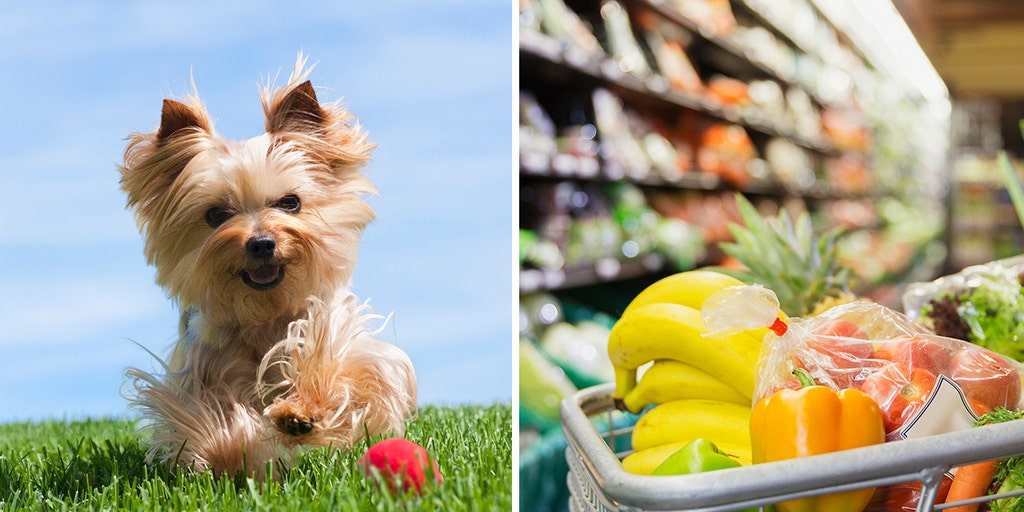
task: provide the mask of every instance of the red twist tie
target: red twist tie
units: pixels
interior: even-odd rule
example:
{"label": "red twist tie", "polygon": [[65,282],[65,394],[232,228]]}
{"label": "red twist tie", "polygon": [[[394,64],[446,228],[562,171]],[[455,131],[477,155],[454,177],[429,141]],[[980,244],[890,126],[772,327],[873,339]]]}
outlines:
{"label": "red twist tie", "polygon": [[774,322],[769,328],[772,331],[779,337],[783,336],[788,330],[788,326],[781,318],[777,317]]}

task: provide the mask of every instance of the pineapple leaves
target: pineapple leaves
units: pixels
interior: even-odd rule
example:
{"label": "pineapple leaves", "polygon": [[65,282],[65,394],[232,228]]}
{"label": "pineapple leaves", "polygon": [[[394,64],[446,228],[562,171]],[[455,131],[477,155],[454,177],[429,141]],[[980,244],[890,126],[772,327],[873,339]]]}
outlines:
{"label": "pineapple leaves", "polygon": [[729,230],[735,240],[731,243],[724,243],[719,246],[726,254],[741,262],[747,269],[743,272],[729,272],[745,282],[762,284],[775,292],[784,311],[793,316],[805,316],[826,298],[834,298],[846,292],[852,275],[850,269],[841,266],[838,261],[837,241],[844,234],[841,228],[832,229],[816,237],[810,216],[804,211],[794,219],[784,210],[775,217],[766,219],[758,211],[742,194],[736,194],[736,202],[743,224],[730,223]]}

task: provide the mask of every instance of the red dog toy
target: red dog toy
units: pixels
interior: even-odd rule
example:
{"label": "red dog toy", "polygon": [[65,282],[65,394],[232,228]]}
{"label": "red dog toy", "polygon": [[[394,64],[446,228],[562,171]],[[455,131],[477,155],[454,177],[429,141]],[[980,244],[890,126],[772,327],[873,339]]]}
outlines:
{"label": "red dog toy", "polygon": [[381,441],[369,448],[358,461],[367,477],[372,477],[378,476],[385,480],[388,490],[393,493],[397,491],[397,487],[400,483],[404,492],[407,492],[414,487],[417,493],[421,493],[427,478],[426,467],[431,466],[437,484],[442,483],[442,477],[436,462],[423,447],[406,439],[400,438],[392,438]]}

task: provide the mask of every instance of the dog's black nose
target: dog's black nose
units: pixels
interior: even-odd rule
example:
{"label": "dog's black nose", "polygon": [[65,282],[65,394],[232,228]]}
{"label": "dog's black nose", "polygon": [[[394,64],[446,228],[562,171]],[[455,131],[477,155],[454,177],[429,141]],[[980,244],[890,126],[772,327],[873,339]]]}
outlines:
{"label": "dog's black nose", "polygon": [[313,430],[313,424],[309,422],[299,422],[297,426],[296,430],[299,435],[307,434]]}
{"label": "dog's black nose", "polygon": [[305,421],[293,416],[277,420],[278,422],[279,428],[289,434],[294,436],[298,436],[307,434],[313,430],[314,426],[312,422],[316,419],[311,417],[309,421]]}
{"label": "dog's black nose", "polygon": [[255,258],[261,259],[273,257],[276,246],[276,242],[273,236],[268,234],[251,237],[246,243],[246,250],[249,255]]}

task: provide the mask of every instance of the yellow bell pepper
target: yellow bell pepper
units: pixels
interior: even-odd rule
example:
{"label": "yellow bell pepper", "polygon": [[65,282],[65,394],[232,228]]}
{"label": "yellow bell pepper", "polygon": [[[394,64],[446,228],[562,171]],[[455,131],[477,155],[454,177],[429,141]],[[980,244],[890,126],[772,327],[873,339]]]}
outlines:
{"label": "yellow bell pepper", "polygon": [[[883,418],[879,406],[869,395],[854,389],[845,389],[837,392],[825,386],[815,385],[807,372],[798,369],[795,373],[804,387],[798,390],[784,389],[759,401],[753,408],[750,425],[753,463],[770,462],[820,454],[877,444],[884,442]],[[872,488],[788,501],[777,504],[777,509],[783,512],[862,512],[875,492]]]}

